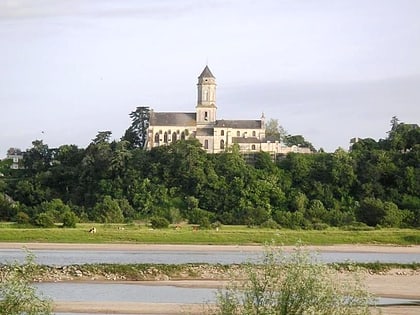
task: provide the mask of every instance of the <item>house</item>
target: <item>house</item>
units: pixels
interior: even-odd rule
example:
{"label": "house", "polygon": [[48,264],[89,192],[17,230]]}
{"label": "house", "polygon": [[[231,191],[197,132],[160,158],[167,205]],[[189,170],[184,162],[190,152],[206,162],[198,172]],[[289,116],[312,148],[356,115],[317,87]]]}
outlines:
{"label": "house", "polygon": [[18,148],[9,148],[9,150],[7,152],[6,159],[12,160],[12,163],[10,167],[12,169],[17,169],[22,168],[23,155],[22,151]]}
{"label": "house", "polygon": [[285,154],[290,152],[305,153],[311,153],[310,149],[296,146],[289,147],[278,141],[271,142],[266,139],[265,134],[265,118],[263,113],[260,119],[252,120],[233,120],[217,119],[216,90],[216,79],[210,70],[207,65],[198,78],[197,91],[197,103],[195,112],[160,112],[150,111],[150,116],[146,148],[151,149],[163,145],[167,145],[181,139],[195,138],[199,140],[204,150],[208,153],[218,153],[223,152],[235,144],[239,146],[240,153],[252,153],[263,151],[273,154]]}

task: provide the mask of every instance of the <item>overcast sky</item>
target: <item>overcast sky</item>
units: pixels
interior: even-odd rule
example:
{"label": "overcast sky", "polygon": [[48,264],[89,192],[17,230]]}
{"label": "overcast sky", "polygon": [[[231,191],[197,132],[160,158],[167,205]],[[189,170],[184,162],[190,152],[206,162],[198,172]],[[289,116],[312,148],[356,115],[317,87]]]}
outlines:
{"label": "overcast sky", "polygon": [[420,0],[206,0],[89,0],[0,0],[0,157],[5,156],[8,147],[30,148],[32,140],[41,139],[51,147],[72,143],[84,148],[101,130],[111,130],[115,139],[119,139],[130,124],[129,113],[139,106],[148,105],[156,111],[195,111],[197,77],[207,63],[217,79],[217,119],[259,119],[263,111],[266,117],[277,119],[290,134],[301,134],[318,148],[331,152],[339,147],[348,148],[349,138],[356,137],[380,139],[386,137],[392,115],[407,123],[420,123]]}

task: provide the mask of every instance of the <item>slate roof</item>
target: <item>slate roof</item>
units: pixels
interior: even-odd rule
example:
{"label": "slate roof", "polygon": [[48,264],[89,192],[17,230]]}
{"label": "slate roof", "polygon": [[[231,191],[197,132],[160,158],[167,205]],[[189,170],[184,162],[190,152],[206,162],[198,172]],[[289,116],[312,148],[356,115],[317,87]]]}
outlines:
{"label": "slate roof", "polygon": [[236,128],[239,129],[260,129],[261,127],[261,120],[217,120],[215,126],[216,127]]}
{"label": "slate roof", "polygon": [[235,143],[261,143],[262,141],[255,137],[232,137],[232,142]]}
{"label": "slate roof", "polygon": [[152,112],[150,119],[150,125],[155,126],[196,126],[196,113],[188,113],[166,112]]}
{"label": "slate roof", "polygon": [[198,78],[200,79],[201,78],[206,78],[204,77],[211,78],[215,78],[211,72],[208,66],[206,64],[206,66]]}

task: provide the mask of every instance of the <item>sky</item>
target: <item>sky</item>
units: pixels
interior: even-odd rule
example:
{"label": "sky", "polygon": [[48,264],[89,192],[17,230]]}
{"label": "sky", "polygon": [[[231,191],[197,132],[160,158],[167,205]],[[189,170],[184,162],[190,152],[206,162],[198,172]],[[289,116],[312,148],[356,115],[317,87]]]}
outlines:
{"label": "sky", "polygon": [[318,149],[333,152],[340,147],[348,149],[350,137],[381,139],[386,137],[393,116],[406,123],[420,123],[420,0],[414,0],[126,0],[0,0],[0,158],[5,156],[8,148],[17,147],[26,150],[32,146],[32,141],[39,139],[52,148],[69,143],[85,148],[99,131],[111,130],[113,139],[120,139],[131,123],[129,113],[139,106],[149,106],[156,111],[194,112],[197,98],[197,78],[207,63],[217,80],[217,119],[260,119],[262,111],[267,119],[277,119],[289,134],[301,134]]}

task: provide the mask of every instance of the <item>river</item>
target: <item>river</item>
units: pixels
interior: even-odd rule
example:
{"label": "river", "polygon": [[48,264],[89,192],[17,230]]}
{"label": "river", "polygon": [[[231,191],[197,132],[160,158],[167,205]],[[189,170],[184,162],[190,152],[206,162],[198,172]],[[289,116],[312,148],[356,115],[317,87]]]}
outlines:
{"label": "river", "polygon": [[[239,251],[235,250],[229,251],[216,251],[196,250],[192,251],[174,250],[138,250],[134,251],[126,250],[122,251],[92,250],[30,250],[35,254],[37,263],[45,265],[60,265],[89,264],[98,263],[131,264],[148,263],[171,264],[196,263],[227,264],[249,262],[256,262],[261,256],[261,252]],[[356,262],[408,263],[420,262],[420,253],[398,253],[366,252],[339,252],[321,251],[314,255],[324,262],[330,263],[351,261]],[[10,262],[16,261],[23,262],[25,255],[25,251],[18,249],[0,249],[0,264]]]}

